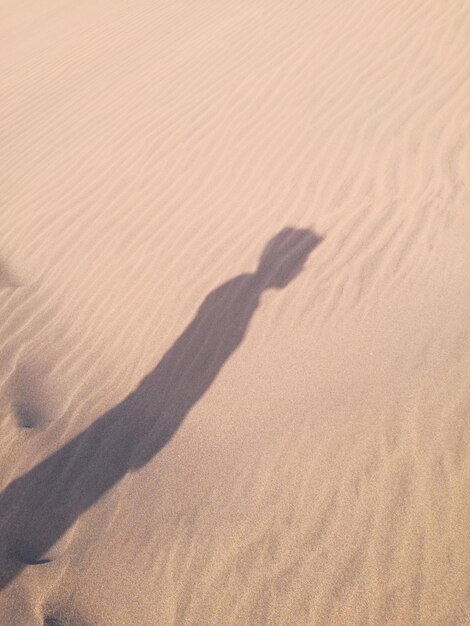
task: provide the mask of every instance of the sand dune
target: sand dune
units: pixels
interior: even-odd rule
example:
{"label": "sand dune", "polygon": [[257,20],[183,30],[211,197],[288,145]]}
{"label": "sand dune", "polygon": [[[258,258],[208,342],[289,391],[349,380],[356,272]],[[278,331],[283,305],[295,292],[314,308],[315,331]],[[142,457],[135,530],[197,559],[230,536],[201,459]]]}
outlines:
{"label": "sand dune", "polygon": [[469,215],[470,13],[466,0],[265,2],[96,2],[8,0],[3,4],[0,109],[3,130],[0,255],[0,626],[241,625],[469,624],[470,432],[470,219]]}

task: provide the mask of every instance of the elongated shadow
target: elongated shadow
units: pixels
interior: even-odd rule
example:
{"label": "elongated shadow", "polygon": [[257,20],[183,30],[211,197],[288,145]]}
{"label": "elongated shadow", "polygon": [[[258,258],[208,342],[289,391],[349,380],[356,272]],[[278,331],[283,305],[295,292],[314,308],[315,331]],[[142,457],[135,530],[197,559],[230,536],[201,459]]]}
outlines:
{"label": "elongated shadow", "polygon": [[206,297],[192,321],[157,365],[123,401],[101,416],[83,432],[21,477],[10,483],[0,495],[0,588],[5,587],[25,566],[39,566],[47,561],[47,552],[84,512],[129,472],[142,467],[153,458],[172,437],[192,407],[207,390],[229,357],[241,343],[263,292],[268,289],[283,289],[298,275],[311,252],[322,240],[310,230],[287,228],[277,234],[268,244],[263,252],[256,272],[237,276],[214,290]]}

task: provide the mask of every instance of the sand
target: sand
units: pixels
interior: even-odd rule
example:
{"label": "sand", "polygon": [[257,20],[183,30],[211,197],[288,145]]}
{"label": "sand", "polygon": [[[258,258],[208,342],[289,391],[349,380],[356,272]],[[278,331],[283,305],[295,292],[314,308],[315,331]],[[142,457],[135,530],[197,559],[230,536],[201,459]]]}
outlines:
{"label": "sand", "polygon": [[470,9],[467,0],[242,1],[6,0],[2,5],[0,275],[0,626],[470,625]]}

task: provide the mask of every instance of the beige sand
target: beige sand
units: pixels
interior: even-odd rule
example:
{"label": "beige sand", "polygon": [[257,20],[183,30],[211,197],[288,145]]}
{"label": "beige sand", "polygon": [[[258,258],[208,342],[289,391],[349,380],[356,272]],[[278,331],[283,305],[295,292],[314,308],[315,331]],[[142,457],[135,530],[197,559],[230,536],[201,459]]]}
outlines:
{"label": "beige sand", "polygon": [[6,0],[3,4],[1,97],[3,187],[0,212],[0,626],[307,625],[470,625],[470,64],[470,8],[467,0],[374,0],[250,1]]}

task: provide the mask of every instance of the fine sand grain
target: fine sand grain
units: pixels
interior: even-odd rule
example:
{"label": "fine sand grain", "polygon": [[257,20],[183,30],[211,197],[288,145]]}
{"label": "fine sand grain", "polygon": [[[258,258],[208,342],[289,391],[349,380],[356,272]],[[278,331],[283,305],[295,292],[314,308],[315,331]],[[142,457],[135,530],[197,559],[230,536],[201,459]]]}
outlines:
{"label": "fine sand grain", "polygon": [[469,626],[470,620],[470,6],[467,0],[316,0],[306,1],[58,0],[4,0],[1,10],[0,385],[0,626],[320,626]]}

